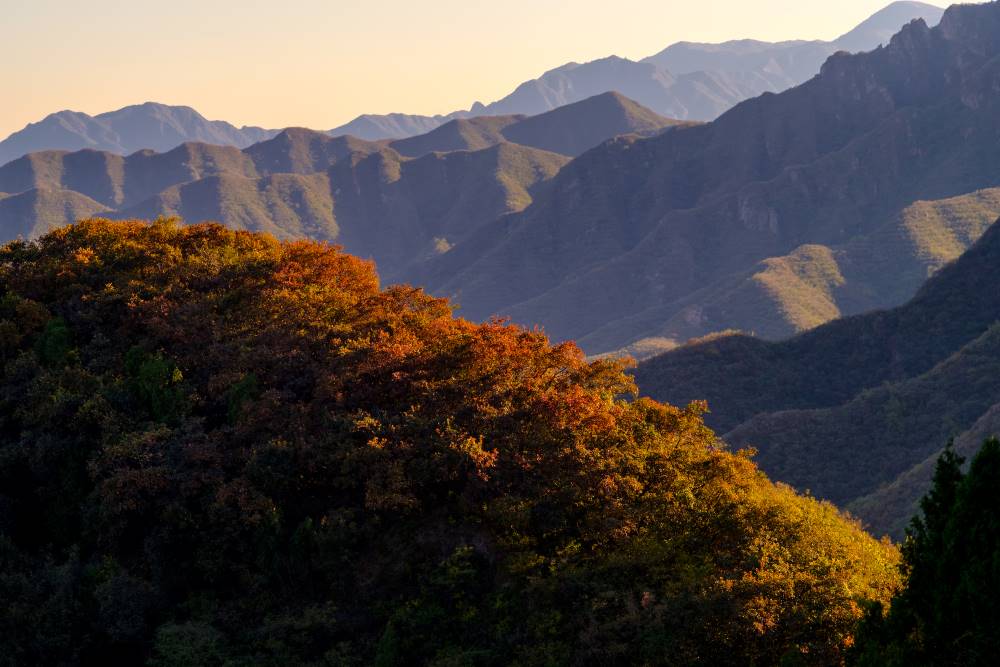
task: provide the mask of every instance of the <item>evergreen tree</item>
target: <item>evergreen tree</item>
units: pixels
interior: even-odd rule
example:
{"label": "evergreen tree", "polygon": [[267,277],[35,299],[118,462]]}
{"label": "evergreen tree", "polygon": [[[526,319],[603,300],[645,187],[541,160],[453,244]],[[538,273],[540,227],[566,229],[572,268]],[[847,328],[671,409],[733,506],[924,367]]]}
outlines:
{"label": "evergreen tree", "polygon": [[921,515],[912,520],[903,549],[902,571],[906,578],[906,587],[894,598],[887,616],[877,604],[871,608],[858,633],[858,652],[855,662],[861,665],[993,665],[1000,654],[1000,520],[995,512],[1000,506],[1000,441],[994,438],[986,441],[972,462],[967,475],[962,472],[963,459],[948,446],[937,463],[932,489],[921,502]]}

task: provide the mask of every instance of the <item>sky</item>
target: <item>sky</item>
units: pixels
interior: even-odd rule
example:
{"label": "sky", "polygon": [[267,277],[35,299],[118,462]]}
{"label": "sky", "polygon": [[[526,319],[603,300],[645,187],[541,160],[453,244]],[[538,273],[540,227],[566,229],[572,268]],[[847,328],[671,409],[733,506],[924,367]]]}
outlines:
{"label": "sky", "polygon": [[94,114],[146,101],[190,105],[211,119],[268,127],[302,126],[327,130],[364,113],[446,113],[503,97],[521,82],[569,61],[583,62],[613,54],[634,59],[652,55],[675,41],[717,41],[749,37],[766,40],[835,38],[883,7],[890,0],[754,0],[559,0],[362,0],[169,0],[0,0],[0,87],[0,138],[54,111],[69,109]]}

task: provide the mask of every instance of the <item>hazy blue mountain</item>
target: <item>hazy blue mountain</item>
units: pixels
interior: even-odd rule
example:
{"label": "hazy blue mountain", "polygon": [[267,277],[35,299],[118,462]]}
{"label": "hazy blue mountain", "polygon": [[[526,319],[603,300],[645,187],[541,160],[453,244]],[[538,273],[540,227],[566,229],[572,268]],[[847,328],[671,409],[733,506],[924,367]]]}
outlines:
{"label": "hazy blue mountain", "polygon": [[742,73],[698,72],[678,76],[651,63],[636,62],[615,55],[586,63],[569,63],[547,72],[538,78],[523,83],[507,96],[488,105],[477,104],[467,111],[458,111],[444,116],[366,115],[332,130],[331,134],[350,134],[371,140],[400,138],[420,134],[453,120],[481,116],[537,115],[608,92],[616,91],[659,115],[680,120],[710,120],[740,101],[753,97],[772,88],[768,80],[755,73]]}
{"label": "hazy blue mountain", "polygon": [[349,135],[368,140],[391,139],[404,138],[423,134],[432,130],[451,119],[451,116],[427,116],[398,113],[392,113],[383,115],[367,114],[358,117],[350,122],[332,129],[328,132],[333,136]]}
{"label": "hazy blue mountain", "polygon": [[773,93],[798,84],[815,75],[826,58],[838,51],[859,52],[871,50],[885,44],[903,25],[916,18],[921,18],[931,27],[939,22],[944,9],[921,2],[900,1],[890,4],[842,36],[832,41],[809,41],[795,40],[774,43],[748,39],[716,43],[678,42],[643,60],[678,74],[684,74],[701,71],[717,71],[731,74],[754,72],[773,86]]}
{"label": "hazy blue mountain", "polygon": [[716,44],[679,42],[639,62],[612,56],[585,63],[568,63],[521,84],[506,97],[486,105],[477,102],[471,109],[438,116],[415,116],[402,114],[366,115],[332,130],[332,134],[351,134],[368,140],[393,139],[422,134],[453,119],[482,115],[535,115],[609,91],[617,91],[660,115],[681,120],[709,121],[715,118],[738,103],[766,92],[779,92],[802,83],[815,75],[826,58],[839,50],[855,52],[875,49],[911,20],[922,17],[929,26],[937,25],[943,12],[941,8],[918,2],[893,2],[835,41],[792,41],[773,43],[754,40],[739,40]]}
{"label": "hazy blue mountain", "polygon": [[149,102],[93,116],[75,111],[61,111],[29,125],[0,142],[0,166],[29,153],[48,150],[68,150],[93,149],[126,155],[145,148],[164,153],[185,142],[194,141],[243,148],[275,135],[278,131],[252,127],[238,128],[224,121],[209,121],[192,108],[181,106],[170,106]]}

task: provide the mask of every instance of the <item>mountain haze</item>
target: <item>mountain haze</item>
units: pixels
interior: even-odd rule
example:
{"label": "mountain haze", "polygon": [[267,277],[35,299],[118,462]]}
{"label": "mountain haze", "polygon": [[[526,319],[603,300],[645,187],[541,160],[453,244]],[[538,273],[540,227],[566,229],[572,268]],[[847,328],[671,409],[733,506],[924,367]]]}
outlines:
{"label": "mountain haze", "polygon": [[934,26],[943,14],[942,8],[918,2],[893,2],[835,41],[793,41],[774,43],[745,39],[716,44],[680,42],[638,62],[612,55],[586,63],[571,62],[546,72],[537,78],[523,83],[505,97],[486,105],[477,102],[470,109],[437,116],[396,114],[380,115],[367,114],[332,130],[331,134],[351,134],[372,140],[422,134],[453,119],[484,115],[534,115],[606,92],[617,91],[660,115],[684,120],[711,121],[739,102],[767,92],[779,92],[804,82],[816,74],[826,58],[840,50],[855,52],[872,50],[883,44],[905,24],[919,17]]}
{"label": "mountain haze", "polygon": [[920,17],[930,26],[936,26],[944,12],[942,8],[919,2],[900,1],[892,3],[876,13],[847,33],[832,41],[810,40],[794,40],[774,43],[748,39],[717,43],[677,42],[658,53],[643,60],[678,74],[685,74],[702,71],[741,72],[754,72],[776,92],[803,82],[815,75],[828,57],[839,51],[856,53],[873,50],[880,45],[887,45],[892,37],[904,25]]}

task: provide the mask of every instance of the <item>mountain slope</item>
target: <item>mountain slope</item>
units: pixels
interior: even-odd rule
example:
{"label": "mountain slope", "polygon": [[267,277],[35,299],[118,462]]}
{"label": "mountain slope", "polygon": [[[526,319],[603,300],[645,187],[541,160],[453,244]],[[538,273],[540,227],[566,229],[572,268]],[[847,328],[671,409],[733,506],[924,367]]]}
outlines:
{"label": "mountain slope", "polygon": [[325,134],[302,128],[287,128],[273,138],[250,146],[244,151],[260,174],[276,174],[280,173],[309,174],[324,171],[338,162],[355,156],[371,154],[382,148],[377,144],[358,139],[350,136],[330,137]]}
{"label": "mountain slope", "polygon": [[[35,188],[76,191],[114,210],[113,216],[136,217],[179,216],[189,221],[218,220],[241,229],[267,231],[279,237],[335,240],[357,253],[377,259],[384,276],[399,276],[408,265],[446,251],[485,223],[529,205],[534,188],[553,176],[568,161],[567,157],[510,142],[504,131],[520,141],[551,145],[565,151],[580,151],[621,132],[651,133],[677,124],[611,92],[537,118],[485,117],[454,122],[428,134],[391,144],[364,141],[350,136],[334,137],[301,128],[291,128],[241,151],[233,147],[186,143],[164,154],[144,150],[125,157],[93,150],[33,153],[0,167],[0,191],[21,192]],[[429,155],[429,151],[460,150],[469,155]],[[397,148],[417,158],[401,155]]]}
{"label": "mountain slope", "polygon": [[[1000,69],[995,60],[1000,8],[994,4],[953,7],[933,31],[920,20],[905,27],[887,47],[867,54],[833,56],[818,77],[792,90],[743,103],[713,123],[644,140],[620,139],[583,154],[559,173],[545,193],[520,215],[501,221],[412,278],[441,294],[453,295],[474,320],[502,312],[523,323],[540,323],[556,338],[582,339],[610,323],[622,322],[621,335],[612,347],[587,349],[595,353],[618,348],[642,338],[648,327],[625,329],[630,318],[657,307],[664,322],[684,312],[684,300],[702,289],[721,289],[766,260],[788,256],[801,246],[839,248],[870,236],[916,201],[948,198],[997,185],[1000,160],[988,146],[1000,128],[995,111],[1000,105],[993,83]],[[892,276],[875,276],[877,288],[897,294]],[[718,327],[696,326],[690,335],[705,335]]]}
{"label": "mountain slope", "polygon": [[334,214],[329,182],[323,174],[278,174],[257,179],[231,174],[222,174],[171,187],[143,202],[114,214],[115,217],[154,219],[158,217],[176,217],[193,222],[210,220],[223,221],[231,228],[269,233],[282,239],[300,239],[305,238],[333,240],[338,238],[339,230]]}
{"label": "mountain slope", "polygon": [[[851,512],[864,517],[871,525],[880,527],[891,534],[904,535],[908,516],[915,516],[919,508],[919,500],[931,489],[935,467],[941,451],[936,452],[896,477],[890,483],[882,485],[872,493],[852,501],[850,505]],[[954,451],[969,462],[982,446],[986,439],[1000,435],[1000,402],[984,412],[971,426],[953,440]],[[949,433],[947,437],[953,437],[955,433]]]}
{"label": "mountain slope", "polygon": [[[517,145],[503,144],[478,151],[426,155],[417,159],[408,159],[389,148],[365,146],[363,150],[349,153],[334,161],[318,161],[313,173],[277,173],[257,179],[233,174],[217,175],[172,187],[141,203],[112,214],[119,218],[178,216],[189,222],[220,221],[233,228],[269,232],[282,239],[306,238],[336,242],[357,255],[375,259],[383,276],[390,279],[407,265],[444,251],[499,215],[522,209],[531,202],[532,191],[561,168],[567,158]],[[301,146],[302,141],[289,141],[279,136],[268,148],[254,147],[247,151],[258,157],[285,146]],[[311,145],[336,145],[338,141],[314,132]]]}
{"label": "mountain slope", "polygon": [[926,458],[939,451],[947,440],[971,429],[965,440],[972,443],[996,422],[988,414],[1000,400],[1000,297],[994,269],[1000,259],[1000,224],[994,224],[973,247],[930,279],[913,300],[898,308],[838,320],[781,343],[769,343],[743,336],[729,336],[682,348],[645,362],[636,371],[637,381],[646,395],[680,400],[689,395],[708,399],[713,411],[708,421],[727,433],[724,437],[735,446],[753,445],[759,449],[761,466],[772,475],[840,503],[859,501],[851,507],[879,530],[899,530],[928,481]]}
{"label": "mountain slope", "polygon": [[901,304],[913,296],[928,277],[961,254],[1000,216],[1000,188],[991,188],[943,200],[915,202],[870,233],[854,238],[841,246],[804,245],[783,256],[765,259],[747,272],[698,291],[674,303],[649,308],[621,321],[613,322],[578,340],[588,349],[609,350],[628,343],[629,349],[642,358],[658,348],[674,347],[707,331],[740,330],[774,341],[814,327],[841,316]]}
{"label": "mountain slope", "polygon": [[209,121],[189,107],[169,106],[150,102],[92,116],[78,112],[64,111],[53,114],[14,133],[0,143],[0,166],[29,153],[50,150],[76,151],[82,149],[91,149],[126,155],[144,149],[165,152],[185,142],[201,142],[242,148],[274,135],[276,131],[253,127],[237,128],[223,121]]}
{"label": "mountain slope", "polygon": [[350,219],[354,224],[343,224],[339,243],[363,256],[375,258],[383,276],[391,280],[398,279],[410,263],[448,252],[453,245],[462,241],[499,216],[522,210],[530,204],[536,192],[566,164],[567,157],[514,144],[503,143],[478,151],[428,154],[416,159],[404,159],[389,148],[353,164],[342,164],[329,170],[338,219]]}
{"label": "mountain slope", "polygon": [[186,143],[162,154],[151,151],[140,151],[127,156],[87,149],[71,153],[60,151],[46,151],[27,155],[0,167],[0,191],[19,192],[34,188],[64,189],[77,191],[112,208],[131,205],[171,186],[222,173],[233,173],[251,177],[258,174],[251,158],[236,148],[198,143]]}

